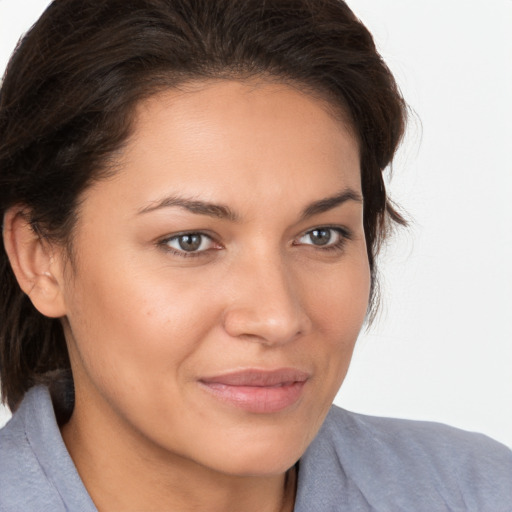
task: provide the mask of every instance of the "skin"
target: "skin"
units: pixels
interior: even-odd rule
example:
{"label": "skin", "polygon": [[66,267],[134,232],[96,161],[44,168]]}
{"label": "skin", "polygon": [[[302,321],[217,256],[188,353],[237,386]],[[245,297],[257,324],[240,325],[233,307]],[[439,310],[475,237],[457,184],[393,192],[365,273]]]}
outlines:
{"label": "skin", "polygon": [[[99,510],[262,511],[292,510],[295,488],[293,466],[315,437],[345,376],[367,308],[370,277],[364,233],[358,144],[350,130],[325,103],[286,85],[264,82],[215,81],[161,93],[139,104],[133,134],[119,157],[119,170],[114,177],[97,183],[84,193],[73,242],[74,264],[67,264],[62,251],[55,250],[48,268],[58,290],[59,307],[50,312],[63,317],[76,388],[76,406],[70,421],[62,429],[63,438],[86,487]],[[309,375],[297,401],[277,412],[255,413],[218,399],[201,385],[202,378],[247,369],[265,370],[295,367]],[[175,204],[177,198],[213,203],[230,209],[230,217],[196,212]],[[181,250],[176,234],[204,232],[201,249],[192,255]],[[353,196],[346,201],[303,215],[310,205],[350,191]],[[310,230],[328,227],[329,243],[318,246]]]}

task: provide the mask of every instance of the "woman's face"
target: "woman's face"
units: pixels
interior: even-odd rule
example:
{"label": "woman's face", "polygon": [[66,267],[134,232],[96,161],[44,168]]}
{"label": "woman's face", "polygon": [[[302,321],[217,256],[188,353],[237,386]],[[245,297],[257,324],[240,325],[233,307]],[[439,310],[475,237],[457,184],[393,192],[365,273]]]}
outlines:
{"label": "woman's face", "polygon": [[66,331],[76,386],[76,405],[73,421],[115,434],[116,441],[135,442],[140,450],[203,466],[222,473],[259,475],[283,472],[297,461],[316,434],[345,375],[367,308],[370,278],[364,234],[358,144],[348,129],[319,101],[288,86],[258,82],[217,81],[157,95],[139,105],[133,134],[119,158],[120,169],[113,178],[96,183],[84,193],[74,240],[75,265],[67,265],[62,287],[67,319]]}

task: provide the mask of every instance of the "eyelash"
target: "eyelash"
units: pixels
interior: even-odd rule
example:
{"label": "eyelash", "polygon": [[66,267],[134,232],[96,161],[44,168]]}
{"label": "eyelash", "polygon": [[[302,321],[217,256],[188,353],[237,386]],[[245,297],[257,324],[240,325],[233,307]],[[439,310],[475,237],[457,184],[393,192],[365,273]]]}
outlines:
{"label": "eyelash", "polygon": [[162,247],[166,251],[174,255],[185,258],[193,257],[197,257],[204,256],[208,252],[216,249],[214,248],[208,249],[200,251],[191,251],[179,250],[169,246],[170,241],[178,240],[183,237],[189,236],[198,236],[209,239],[211,243],[215,244],[213,237],[203,232],[190,231],[177,234],[167,237],[163,239],[158,242],[158,246]]}
{"label": "eyelash", "polygon": [[[335,243],[325,246],[310,244],[293,243],[294,246],[298,246],[303,245],[312,247],[314,249],[325,252],[336,251],[340,252],[344,249],[346,242],[352,239],[352,234],[348,229],[337,226],[318,226],[304,232],[294,240],[299,240],[304,237],[309,235],[316,231],[327,230],[334,232],[339,236],[339,240]],[[166,251],[174,255],[185,258],[205,256],[210,250],[217,250],[221,247],[215,247],[199,251],[191,251],[179,250],[169,246],[170,241],[178,241],[181,237],[192,236],[198,236],[209,239],[213,245],[216,243],[212,236],[203,232],[190,231],[172,235],[161,240],[156,244]]]}
{"label": "eyelash", "polygon": [[[339,240],[335,243],[325,246],[316,246],[313,244],[304,244],[310,246],[317,250],[324,251],[324,252],[333,251],[342,252],[345,247],[346,243],[352,239],[352,233],[348,229],[337,226],[321,226],[310,229],[298,237],[299,239],[305,236],[309,235],[315,231],[328,230],[334,232],[339,236]],[[301,244],[293,244],[296,245],[303,245]]]}

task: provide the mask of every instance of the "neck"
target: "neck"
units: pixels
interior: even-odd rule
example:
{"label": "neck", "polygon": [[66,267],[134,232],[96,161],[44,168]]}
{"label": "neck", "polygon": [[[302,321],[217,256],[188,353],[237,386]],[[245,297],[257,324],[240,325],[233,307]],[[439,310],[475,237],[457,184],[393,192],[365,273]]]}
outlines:
{"label": "neck", "polygon": [[78,402],[70,421],[62,427],[62,436],[84,484],[99,512],[115,510],[122,510],[126,512],[145,510],[168,510],[218,512],[241,510],[248,512],[292,512],[296,488],[296,472],[294,468],[283,474],[264,476],[234,476],[221,473],[176,455],[158,453],[147,439],[135,436],[126,436],[119,425],[109,425],[105,429],[105,424],[89,414],[82,418]]}

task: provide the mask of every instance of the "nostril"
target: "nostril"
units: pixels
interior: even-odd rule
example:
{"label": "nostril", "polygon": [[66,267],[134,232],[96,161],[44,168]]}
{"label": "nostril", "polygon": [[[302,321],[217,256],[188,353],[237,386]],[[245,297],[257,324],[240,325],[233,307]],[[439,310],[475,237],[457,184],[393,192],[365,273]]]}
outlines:
{"label": "nostril", "polygon": [[267,345],[281,345],[292,341],[305,332],[308,323],[307,317],[303,311],[294,308],[287,311],[278,311],[274,308],[270,309],[263,307],[256,308],[240,307],[233,307],[225,313],[223,320],[224,328],[229,335],[234,337],[243,338],[249,341],[261,343]]}

